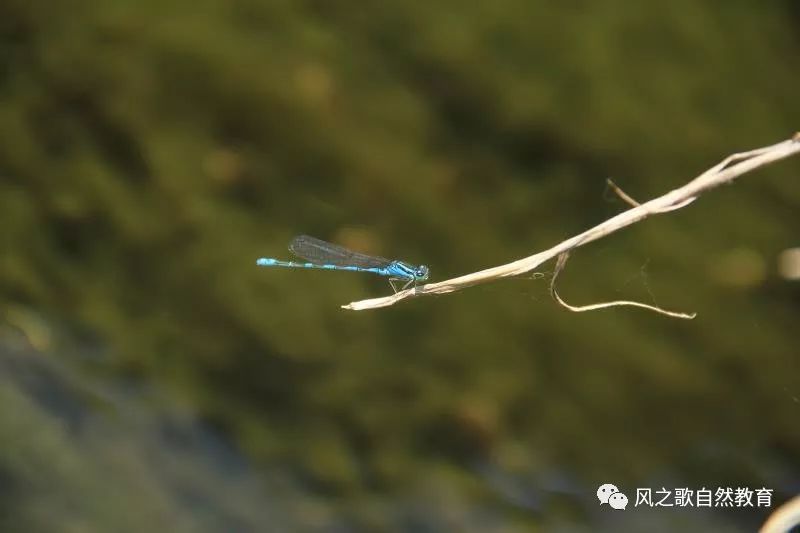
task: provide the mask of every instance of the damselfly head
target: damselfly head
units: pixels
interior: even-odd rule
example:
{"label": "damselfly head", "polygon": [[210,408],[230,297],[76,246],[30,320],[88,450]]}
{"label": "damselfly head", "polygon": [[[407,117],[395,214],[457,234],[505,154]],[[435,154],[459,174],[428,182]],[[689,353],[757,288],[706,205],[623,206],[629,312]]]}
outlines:
{"label": "damselfly head", "polygon": [[416,268],[414,273],[416,281],[424,281],[428,279],[429,273],[429,268],[425,265],[421,265]]}

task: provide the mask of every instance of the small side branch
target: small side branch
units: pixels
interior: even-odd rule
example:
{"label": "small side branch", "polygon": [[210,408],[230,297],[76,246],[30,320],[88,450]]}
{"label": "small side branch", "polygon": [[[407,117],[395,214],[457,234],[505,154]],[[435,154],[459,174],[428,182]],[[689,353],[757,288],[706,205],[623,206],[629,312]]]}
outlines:
{"label": "small side branch", "polygon": [[564,253],[599,239],[649,217],[686,207],[702,194],[721,185],[729,183],[742,175],[764,166],[797,154],[800,150],[800,133],[796,133],[791,139],[759,149],[733,154],[695,178],[685,185],[644,203],[640,204],[548,249],[510,263],[490,268],[443,281],[405,290],[391,296],[358,301],[341,306],[345,309],[364,310],[389,306],[407,298],[426,295],[443,294],[503,278],[517,276],[532,271],[543,263]]}
{"label": "small side branch", "polygon": [[624,201],[632,207],[637,207],[641,204],[628,195],[621,189],[620,189],[610,178],[606,180],[607,186]]}
{"label": "small side branch", "polygon": [[613,307],[626,306],[631,306],[645,309],[672,317],[690,320],[696,317],[696,313],[689,314],[685,313],[665,310],[659,307],[633,301],[622,300],[593,304],[582,306],[573,306],[565,302],[558,294],[555,287],[555,283],[558,276],[563,269],[569,256],[569,252],[564,252],[558,256],[555,270],[551,282],[550,289],[551,295],[560,305],[573,312],[583,312],[596,310]]}

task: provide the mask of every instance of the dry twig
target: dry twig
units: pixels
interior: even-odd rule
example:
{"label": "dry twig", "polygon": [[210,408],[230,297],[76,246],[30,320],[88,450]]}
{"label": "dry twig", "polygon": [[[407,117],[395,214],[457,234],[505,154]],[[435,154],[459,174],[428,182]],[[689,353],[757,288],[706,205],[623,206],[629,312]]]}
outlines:
{"label": "dry twig", "polygon": [[[502,278],[521,275],[531,271],[546,261],[578,247],[587,244],[649,217],[682,208],[690,204],[701,194],[720,185],[731,182],[739,176],[766,165],[791,156],[800,152],[800,132],[790,139],[767,147],[731,155],[683,186],[619,214],[595,226],[548,249],[522,259],[455,278],[402,291],[390,296],[353,302],[341,307],[352,310],[363,310],[389,306],[407,298],[435,294],[443,294]],[[630,306],[634,302],[620,304]]]}
{"label": "dry twig", "polygon": [[759,533],[787,533],[800,524],[800,495],[784,504],[772,513],[759,531]]}

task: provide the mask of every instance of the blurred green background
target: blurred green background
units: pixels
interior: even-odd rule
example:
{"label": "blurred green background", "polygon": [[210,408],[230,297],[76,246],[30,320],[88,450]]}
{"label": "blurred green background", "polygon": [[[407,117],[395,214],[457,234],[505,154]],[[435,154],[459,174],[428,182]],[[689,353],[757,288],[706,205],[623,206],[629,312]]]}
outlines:
{"label": "blurred green background", "polygon": [[[778,254],[799,244],[800,159],[784,161],[705,196],[685,210],[646,221],[576,252],[559,282],[560,292],[572,304],[627,298],[699,314],[690,322],[627,308],[571,315],[547,295],[552,263],[533,275],[359,313],[341,310],[340,304],[390,293],[385,280],[370,275],[256,268],[257,256],[288,257],[285,247],[294,234],[307,233],[360,250],[430,265],[434,281],[507,262],[542,250],[627,208],[604,187],[609,176],[633,197],[646,200],[680,185],[732,152],[773,144],[800,130],[800,4],[793,0],[766,2],[520,1],[399,3],[322,0],[72,1],[6,0],[0,4],[0,302],[0,527],[4,531],[675,531],[750,531],[763,521],[769,509],[633,509],[635,487],[738,487],[773,488],[775,505],[800,492],[800,283],[779,275]],[[605,482],[615,483],[633,500],[625,513],[599,507],[594,491]]]}

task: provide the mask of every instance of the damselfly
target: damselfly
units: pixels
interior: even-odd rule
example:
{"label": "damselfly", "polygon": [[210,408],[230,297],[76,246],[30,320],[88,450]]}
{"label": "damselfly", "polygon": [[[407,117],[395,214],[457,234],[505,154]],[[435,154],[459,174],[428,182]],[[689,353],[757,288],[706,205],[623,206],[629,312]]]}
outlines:
{"label": "damselfly", "polygon": [[[349,250],[341,246],[305,235],[301,235],[294,238],[289,245],[289,250],[296,256],[309,261],[305,263],[289,261],[283,261],[271,258],[261,258],[256,261],[258,266],[273,266],[293,268],[303,268],[368,272],[388,277],[390,284],[395,292],[406,289],[409,285],[428,280],[429,270],[425,265],[416,266],[397,260],[391,260],[376,256],[370,256]],[[397,288],[396,282],[404,282],[401,288]]]}

